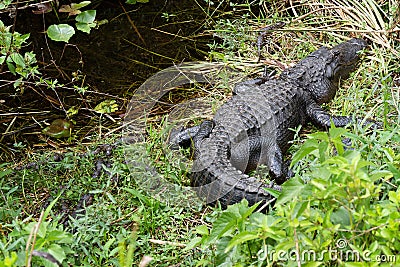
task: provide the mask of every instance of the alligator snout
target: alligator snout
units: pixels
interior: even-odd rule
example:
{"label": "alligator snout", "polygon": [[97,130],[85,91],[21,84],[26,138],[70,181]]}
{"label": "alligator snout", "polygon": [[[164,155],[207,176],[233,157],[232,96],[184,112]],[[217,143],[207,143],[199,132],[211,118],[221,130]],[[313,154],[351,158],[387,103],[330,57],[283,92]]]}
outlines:
{"label": "alligator snout", "polygon": [[340,44],[332,48],[331,51],[334,54],[338,54],[339,56],[339,64],[347,65],[351,65],[357,62],[359,58],[359,52],[368,46],[367,42],[363,39],[358,38],[354,38],[345,42]]}

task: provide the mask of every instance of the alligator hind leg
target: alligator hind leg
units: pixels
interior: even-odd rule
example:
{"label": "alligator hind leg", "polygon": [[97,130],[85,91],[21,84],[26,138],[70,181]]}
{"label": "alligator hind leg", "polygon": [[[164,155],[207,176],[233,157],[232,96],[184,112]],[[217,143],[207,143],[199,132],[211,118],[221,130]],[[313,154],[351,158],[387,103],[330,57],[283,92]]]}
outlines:
{"label": "alligator hind leg", "polygon": [[266,163],[269,169],[269,172],[271,176],[275,181],[277,184],[281,184],[285,182],[289,177],[288,176],[289,171],[288,170],[288,163],[283,161],[283,155],[281,150],[277,144],[274,144],[268,152],[267,156]]}
{"label": "alligator hind leg", "polygon": [[271,139],[259,136],[249,136],[249,138],[244,140],[241,142],[232,146],[230,160],[233,166],[245,173],[248,173],[254,170],[260,165],[267,165],[271,178],[277,182],[275,183],[281,184],[287,180],[289,171],[288,168],[288,163],[284,162],[281,150],[277,144],[271,144]]}
{"label": "alligator hind leg", "polygon": [[208,137],[212,131],[215,125],[214,121],[210,120],[204,120],[199,126],[199,128],[197,132],[193,138],[193,142],[196,149],[197,147],[199,142],[204,139]]}

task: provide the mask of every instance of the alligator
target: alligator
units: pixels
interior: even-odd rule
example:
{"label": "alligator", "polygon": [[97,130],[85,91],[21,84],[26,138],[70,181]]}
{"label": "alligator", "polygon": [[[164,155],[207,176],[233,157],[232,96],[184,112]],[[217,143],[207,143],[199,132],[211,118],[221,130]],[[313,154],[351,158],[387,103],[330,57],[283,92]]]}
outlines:
{"label": "alligator", "polygon": [[[192,145],[194,161],[190,178],[192,184],[198,195],[209,203],[215,203],[219,201],[222,207],[239,202],[244,198],[252,205],[258,202],[263,202],[267,206],[276,199],[265,189],[281,190],[281,184],[290,177],[288,163],[283,160],[283,156],[289,147],[289,143],[294,137],[294,129],[309,122],[321,128],[329,128],[332,122],[336,127],[343,127],[351,123],[375,124],[372,120],[363,120],[349,116],[333,116],[322,108],[321,104],[326,103],[333,99],[338,89],[340,81],[348,78],[356,68],[360,59],[360,51],[367,47],[367,41],[354,38],[330,48],[322,47],[308,55],[294,66],[283,71],[279,77],[266,79],[260,78],[237,83],[233,91],[233,96],[218,109],[212,120],[205,120],[199,125],[181,130],[170,139],[170,144],[184,146]],[[247,174],[262,164],[267,165],[272,182],[268,185]]]}

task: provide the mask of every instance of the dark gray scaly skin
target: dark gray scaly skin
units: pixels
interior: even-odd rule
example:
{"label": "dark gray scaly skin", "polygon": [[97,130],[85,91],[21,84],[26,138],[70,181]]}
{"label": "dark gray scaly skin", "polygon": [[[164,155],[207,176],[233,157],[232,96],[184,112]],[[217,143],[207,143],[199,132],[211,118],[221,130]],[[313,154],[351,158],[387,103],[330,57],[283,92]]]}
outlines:
{"label": "dark gray scaly skin", "polygon": [[261,164],[268,166],[271,177],[279,184],[287,180],[288,167],[283,161],[283,155],[289,147],[288,143],[294,136],[292,129],[309,122],[319,127],[326,128],[330,127],[331,120],[336,127],[342,127],[352,122],[352,117],[342,116],[333,116],[322,109],[320,105],[333,99],[338,89],[339,81],[348,78],[350,73],[354,70],[359,60],[359,52],[367,46],[366,42],[361,39],[352,39],[330,49],[322,47],[302,60],[295,66],[284,71],[278,78],[268,80],[258,79],[244,82],[236,85],[233,96],[217,111],[212,121],[206,120],[198,126],[184,130],[174,137],[170,142],[174,144],[180,144],[192,140],[194,148],[194,164],[191,176],[191,182],[200,197],[205,198],[208,203],[219,201],[223,207],[240,201],[245,197],[251,205],[259,201],[270,202],[274,198],[263,189],[266,188],[281,189],[278,185],[267,185],[246,174]]}

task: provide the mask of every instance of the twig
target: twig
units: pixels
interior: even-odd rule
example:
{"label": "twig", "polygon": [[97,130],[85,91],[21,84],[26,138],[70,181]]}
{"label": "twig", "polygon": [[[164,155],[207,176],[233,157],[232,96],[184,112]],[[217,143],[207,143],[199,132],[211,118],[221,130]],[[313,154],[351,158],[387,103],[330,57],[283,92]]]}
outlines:
{"label": "twig", "polygon": [[12,120],[8,126],[5,132],[1,134],[3,135],[1,136],[0,140],[0,142],[1,144],[5,136],[10,130],[15,121],[16,121],[17,117],[18,116],[14,116]]}
{"label": "twig", "polygon": [[30,116],[34,114],[43,114],[53,112],[51,111],[34,111],[30,112],[21,112],[5,113],[0,113],[0,116]]}
{"label": "twig", "polygon": [[[30,233],[26,247],[26,253],[28,256],[28,258],[26,260],[26,267],[30,267],[31,265],[32,258],[35,245],[36,241],[37,234],[39,230],[44,214],[44,211],[42,210],[41,214],[37,223]],[[29,253],[28,253],[30,242],[31,244],[32,237],[33,239]]]}
{"label": "twig", "polygon": [[141,41],[142,41],[143,44],[146,45],[145,41],[138,30],[134,23],[126,11],[126,10],[123,5],[122,5],[120,1],[119,2],[119,3],[123,11],[127,17],[128,20],[131,25]]}
{"label": "twig", "polygon": [[154,239],[149,239],[149,242],[156,244],[163,245],[170,245],[180,247],[186,247],[186,245],[181,243],[176,242],[166,241]]}
{"label": "twig", "polygon": [[155,28],[150,28],[150,30],[158,31],[158,32],[169,35],[179,38],[186,40],[193,41],[193,38],[187,37],[172,33],[168,32]]}
{"label": "twig", "polygon": [[139,264],[139,267],[144,267],[148,266],[148,265],[153,259],[152,257],[148,256],[144,255],[146,256],[143,256],[143,257]]}
{"label": "twig", "polygon": [[137,212],[137,209],[135,209],[135,210],[115,220],[110,222],[111,225],[115,224],[121,221],[130,216],[136,212]]}

